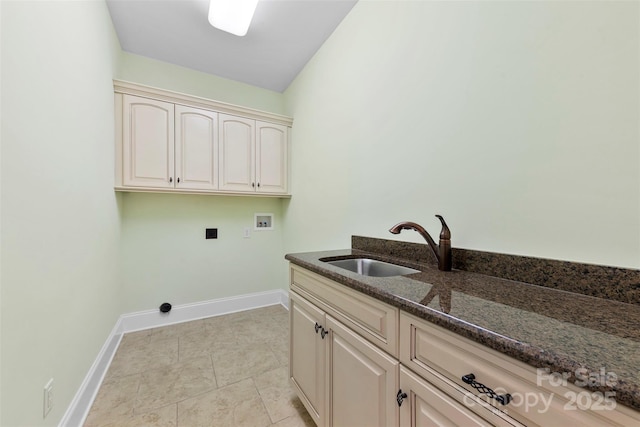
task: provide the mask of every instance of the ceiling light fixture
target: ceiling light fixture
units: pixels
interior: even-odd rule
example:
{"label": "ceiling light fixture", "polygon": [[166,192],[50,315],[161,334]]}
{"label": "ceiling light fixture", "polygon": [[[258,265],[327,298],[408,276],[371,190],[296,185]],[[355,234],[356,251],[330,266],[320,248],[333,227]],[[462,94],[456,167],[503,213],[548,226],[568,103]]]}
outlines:
{"label": "ceiling light fixture", "polygon": [[210,4],[208,18],[210,24],[215,27],[226,32],[239,36],[244,36],[247,32],[257,6],[258,0],[210,0]]}

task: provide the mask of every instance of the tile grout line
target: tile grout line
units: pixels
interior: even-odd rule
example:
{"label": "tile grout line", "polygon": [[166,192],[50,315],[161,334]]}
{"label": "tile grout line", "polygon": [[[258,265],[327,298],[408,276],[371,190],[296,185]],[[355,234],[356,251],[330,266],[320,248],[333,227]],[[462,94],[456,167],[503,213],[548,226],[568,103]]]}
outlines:
{"label": "tile grout line", "polygon": [[274,421],[264,401],[264,399],[258,388],[256,384],[255,377],[251,377],[251,379],[257,394],[260,398],[260,403],[261,401],[262,406],[266,413],[270,421],[270,425],[272,425],[280,421]]}

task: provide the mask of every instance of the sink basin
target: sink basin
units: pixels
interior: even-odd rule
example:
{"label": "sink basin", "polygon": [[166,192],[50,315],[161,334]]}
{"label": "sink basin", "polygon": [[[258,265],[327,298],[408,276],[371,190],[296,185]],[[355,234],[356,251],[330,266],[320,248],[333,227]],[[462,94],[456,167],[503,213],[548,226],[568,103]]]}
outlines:
{"label": "sink basin", "polygon": [[404,275],[416,273],[420,271],[411,268],[367,258],[351,258],[353,259],[348,259],[329,261],[323,261],[329,264],[366,276],[381,277],[387,277]]}

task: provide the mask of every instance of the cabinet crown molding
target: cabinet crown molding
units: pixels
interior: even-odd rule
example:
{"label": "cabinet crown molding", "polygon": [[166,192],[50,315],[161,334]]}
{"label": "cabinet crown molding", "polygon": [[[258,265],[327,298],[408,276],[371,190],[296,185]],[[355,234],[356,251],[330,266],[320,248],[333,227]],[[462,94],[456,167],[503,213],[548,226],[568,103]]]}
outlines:
{"label": "cabinet crown molding", "polygon": [[236,105],[223,102],[149,86],[143,85],[137,83],[114,79],[113,84],[115,93],[134,95],[188,106],[212,110],[258,120],[262,120],[291,127],[293,122],[293,118],[278,114]]}

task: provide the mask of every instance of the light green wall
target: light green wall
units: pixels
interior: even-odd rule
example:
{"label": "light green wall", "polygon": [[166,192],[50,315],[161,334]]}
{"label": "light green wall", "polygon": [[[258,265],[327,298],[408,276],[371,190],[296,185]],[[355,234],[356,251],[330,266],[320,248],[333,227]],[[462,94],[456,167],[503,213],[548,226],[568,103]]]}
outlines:
{"label": "light green wall", "polygon": [[[117,197],[113,191],[113,96],[112,79],[120,49],[104,2],[3,1],[1,29],[2,83],[1,247],[1,350],[2,426],[57,425],[78,389],[121,313],[119,252],[120,216]],[[43,387],[50,378],[54,378],[54,409],[43,419]]]}
{"label": "light green wall", "polygon": [[284,114],[284,96],[280,93],[268,90],[194,70],[122,51],[121,64],[117,74],[117,78],[123,80],[202,97],[274,113]]}
{"label": "light green wall", "polygon": [[[482,2],[360,1],[284,94],[289,115],[295,117],[292,160],[294,196],[284,210],[286,252],[349,246],[351,234],[392,238],[387,230],[402,219],[420,222],[436,236],[441,228],[433,214],[443,214],[451,228],[455,247],[640,268],[639,29],[638,2]],[[405,232],[396,239],[421,241],[416,233]]]}
{"label": "light green wall", "polygon": [[[123,195],[124,214],[122,250],[124,281],[124,313],[159,307],[161,303],[184,304],[281,288],[285,288],[286,284],[281,267],[285,262],[283,256],[281,201],[277,199],[244,197],[129,193]],[[255,213],[274,213],[275,228],[270,231],[254,231],[252,225]],[[218,228],[218,239],[205,239],[205,228]],[[250,238],[243,238],[244,227],[251,227]]]}
{"label": "light green wall", "polygon": [[[270,198],[145,194],[124,194],[122,254],[124,311],[129,312],[156,308],[165,301],[175,304],[190,303],[286,287],[284,252],[282,237],[281,208],[283,200]],[[123,53],[117,78],[280,114],[284,113],[284,95],[266,90],[136,55]],[[252,226],[254,213],[275,213],[276,230],[256,232],[248,240],[242,237],[243,228]],[[205,228],[219,228],[219,240],[204,240]]]}

